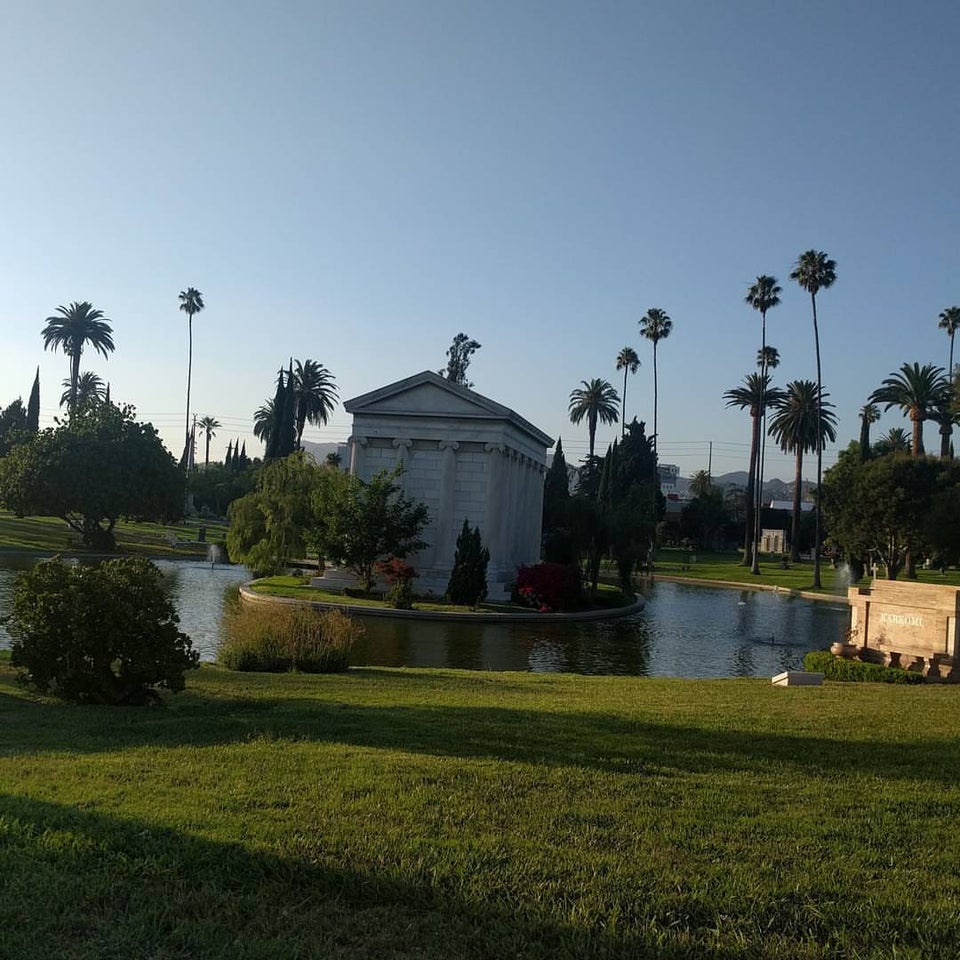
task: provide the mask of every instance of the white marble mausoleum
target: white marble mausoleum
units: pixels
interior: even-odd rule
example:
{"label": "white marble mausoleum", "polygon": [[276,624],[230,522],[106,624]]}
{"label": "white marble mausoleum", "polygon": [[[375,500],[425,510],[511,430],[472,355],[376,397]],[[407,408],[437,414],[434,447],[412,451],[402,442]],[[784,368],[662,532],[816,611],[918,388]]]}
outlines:
{"label": "white marble mausoleum", "polygon": [[429,547],[409,560],[417,569],[416,592],[444,594],[454,562],[456,540],[466,517],[471,527],[479,526],[484,544],[489,550],[488,584],[490,598],[503,598],[519,567],[539,562],[546,451],[554,440],[510,409],[428,370],[345,402],[344,407],[353,417],[349,470],[365,481],[381,470],[403,463],[403,490],[408,497],[426,503],[430,521],[423,537]]}

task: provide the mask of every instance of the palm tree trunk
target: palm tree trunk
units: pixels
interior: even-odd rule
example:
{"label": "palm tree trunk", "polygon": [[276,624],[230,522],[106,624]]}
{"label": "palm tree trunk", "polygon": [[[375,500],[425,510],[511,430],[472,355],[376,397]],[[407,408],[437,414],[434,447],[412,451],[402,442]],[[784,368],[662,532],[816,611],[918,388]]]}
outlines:
{"label": "palm tree trunk", "polygon": [[821,508],[820,493],[822,482],[822,449],[823,445],[822,418],[822,383],[821,362],[815,293],[811,293],[815,342],[817,374],[817,484],[815,506],[815,525],[813,587],[817,589],[822,589],[820,562],[821,518]]}
{"label": "palm tree trunk", "polygon": [[211,436],[209,431],[206,432],[205,455],[205,471],[209,465],[209,448],[210,444]]}
{"label": "palm tree trunk", "polygon": [[758,418],[752,413],[751,435],[751,445],[745,504],[746,516],[745,520],[744,553],[741,565],[753,568],[753,545],[755,509],[755,486],[758,430]]}
{"label": "palm tree trunk", "polygon": [[657,457],[658,439],[658,385],[657,362],[657,343],[654,339],[653,344],[654,378],[654,420],[653,449],[655,458]]}
{"label": "palm tree trunk", "polygon": [[911,414],[912,426],[912,455],[916,457],[924,454],[924,449],[922,433],[922,418]]}
{"label": "palm tree trunk", "polygon": [[801,489],[802,491],[802,457],[803,451],[802,444],[798,444],[796,458],[794,491],[793,496],[793,508],[791,522],[790,560],[794,562],[799,561],[800,557],[799,545],[800,541]]}
{"label": "palm tree trunk", "polygon": [[[756,471],[757,479],[755,493],[755,499],[756,503],[754,523],[751,574],[759,574],[758,556],[760,539],[762,503],[763,465],[765,429],[760,432],[761,439],[758,448]],[[765,311],[762,311],[761,386],[759,417],[760,422],[765,427],[765,404],[766,366]]]}
{"label": "palm tree trunk", "polygon": [[71,356],[71,392],[69,412],[72,414],[76,408],[78,391],[81,350],[79,344]]}
{"label": "palm tree trunk", "polygon": [[940,449],[940,459],[950,459],[950,450],[952,434],[952,426],[949,420],[945,419],[941,424],[940,429],[941,440]]}
{"label": "palm tree trunk", "polygon": [[188,357],[188,375],[186,405],[186,424],[185,431],[187,444],[190,444],[190,402],[191,388],[192,366],[192,313],[188,313],[188,336],[189,340]]}
{"label": "palm tree trunk", "polygon": [[628,367],[624,366],[624,378],[623,393],[621,422],[622,429],[621,436],[625,437],[625,407],[626,403],[627,381]]}

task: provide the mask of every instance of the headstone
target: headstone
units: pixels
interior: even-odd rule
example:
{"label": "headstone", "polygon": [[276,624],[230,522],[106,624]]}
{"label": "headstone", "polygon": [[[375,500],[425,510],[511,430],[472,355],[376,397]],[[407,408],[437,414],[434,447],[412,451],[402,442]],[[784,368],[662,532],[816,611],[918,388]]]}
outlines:
{"label": "headstone", "polygon": [[773,677],[772,680],[773,685],[782,686],[821,686],[824,678],[824,673],[797,671],[786,671]]}

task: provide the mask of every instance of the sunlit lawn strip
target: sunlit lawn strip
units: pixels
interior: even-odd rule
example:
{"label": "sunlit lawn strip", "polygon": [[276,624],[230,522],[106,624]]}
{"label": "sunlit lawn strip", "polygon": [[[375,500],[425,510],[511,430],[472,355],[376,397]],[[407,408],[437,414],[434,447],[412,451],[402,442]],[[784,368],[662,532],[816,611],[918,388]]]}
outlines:
{"label": "sunlit lawn strip", "polygon": [[761,681],[694,681],[373,669],[328,676],[235,675],[205,666],[165,710],[78,708],[32,702],[0,664],[0,927],[4,958],[57,957],[518,957],[956,957],[960,951],[958,690],[944,687],[900,688],[852,686],[780,689]]}

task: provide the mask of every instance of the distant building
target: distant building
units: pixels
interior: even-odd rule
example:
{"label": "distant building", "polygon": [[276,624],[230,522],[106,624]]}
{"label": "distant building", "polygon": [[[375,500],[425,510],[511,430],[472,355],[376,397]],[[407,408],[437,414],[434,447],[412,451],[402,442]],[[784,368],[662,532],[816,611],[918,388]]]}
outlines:
{"label": "distant building", "polygon": [[660,482],[661,489],[664,495],[677,492],[678,482],[680,471],[679,466],[672,464],[658,464],[657,468]]}

